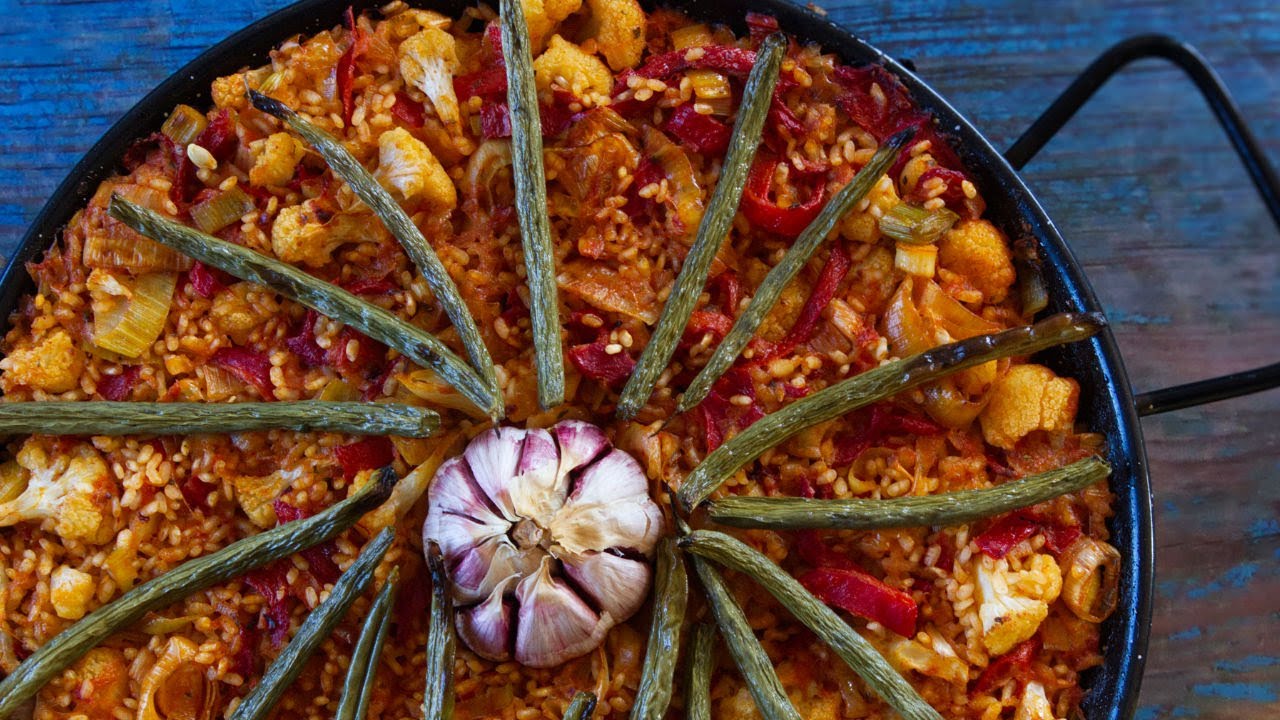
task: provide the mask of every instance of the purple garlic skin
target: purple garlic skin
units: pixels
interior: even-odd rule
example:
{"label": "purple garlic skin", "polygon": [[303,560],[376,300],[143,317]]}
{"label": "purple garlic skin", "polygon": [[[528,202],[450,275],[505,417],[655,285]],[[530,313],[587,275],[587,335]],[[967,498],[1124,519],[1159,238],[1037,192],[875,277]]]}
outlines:
{"label": "purple garlic skin", "polygon": [[429,490],[430,508],[423,528],[424,540],[434,540],[441,548],[453,581],[459,637],[479,656],[496,661],[514,660],[530,667],[553,667],[597,648],[611,627],[635,614],[647,596],[652,573],[651,557],[664,528],[661,510],[648,496],[648,484],[641,466],[627,453],[611,448],[604,433],[593,424],[565,420],[548,430],[505,427],[489,430],[473,439],[462,454],[440,466]]}

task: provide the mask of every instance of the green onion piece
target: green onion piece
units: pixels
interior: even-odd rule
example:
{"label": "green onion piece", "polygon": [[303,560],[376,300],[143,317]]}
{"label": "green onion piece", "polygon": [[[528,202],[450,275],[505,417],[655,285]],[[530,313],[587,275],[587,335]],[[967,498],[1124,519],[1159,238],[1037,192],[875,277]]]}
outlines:
{"label": "green onion piece", "polygon": [[722,577],[708,562],[699,557],[692,557],[692,562],[704,588],[705,593],[722,635],[764,720],[802,720],[800,716],[788,698],[774,669],[772,662],[760,644],[741,609],[736,603]]}
{"label": "green onion piece", "polygon": [[452,600],[452,589],[446,572],[444,559],[439,546],[430,540],[426,549],[427,560],[432,582],[432,598],[430,607],[428,637],[426,652],[426,685],[423,705],[424,717],[436,720],[451,720],[455,703],[454,682],[454,662],[456,651],[456,641]]}
{"label": "green onion piece", "polygon": [[593,713],[597,703],[597,698],[593,693],[584,691],[577,691],[565,711],[564,720],[589,720]]}
{"label": "green onion piece", "polygon": [[188,105],[179,104],[165,121],[161,128],[161,133],[178,145],[185,145],[193,142],[206,129],[208,122],[205,114]]}
{"label": "green onion piece", "polygon": [[367,435],[394,435],[408,437],[428,437],[439,427],[439,416],[429,409],[396,403],[307,401],[287,402],[201,403],[186,402],[32,401],[28,402],[0,402],[0,434],[99,435],[232,433],[280,428],[304,432],[320,431]]}
{"label": "green onion piece", "polygon": [[881,217],[878,224],[882,233],[899,242],[909,244],[932,244],[958,221],[958,215],[945,207],[934,210],[929,210],[903,202],[895,206]]}
{"label": "green onion piece", "polygon": [[190,214],[194,225],[203,232],[214,233],[234,223],[240,222],[241,217],[255,209],[254,201],[242,190],[237,186],[221,192],[206,200],[190,207]]}
{"label": "green onion piece", "polygon": [[308,660],[328,637],[355,601],[371,584],[377,567],[394,539],[394,528],[385,528],[370,541],[354,562],[335,583],[328,597],[313,611],[309,613],[297,633],[267,670],[259,681],[231,714],[230,720],[260,720],[268,715],[291,685],[303,671]]}
{"label": "green onion piece", "polygon": [[342,289],[322,281],[290,265],[244,247],[218,239],[178,223],[114,195],[109,207],[109,213],[136,231],[184,254],[243,279],[263,285],[286,297],[342,322],[399,351],[416,363],[432,369],[479,407],[495,417],[501,416],[502,396],[437,338],[418,327]]}
{"label": "green onion piece", "polygon": [[666,537],[660,542],[657,553],[657,569],[653,589],[653,616],[639,685],[637,689],[630,717],[634,720],[660,720],[666,716],[670,701],[688,597],[687,574],[682,557],[673,537]]}
{"label": "green onion piece", "polygon": [[279,118],[316,149],[332,169],[379,218],[396,238],[422,273],[437,300],[451,321],[471,360],[492,399],[492,405],[479,405],[496,420],[502,417],[504,410],[494,364],[471,314],[452,279],[434,251],[405,211],[365,168],[337,139],[310,123],[284,104],[251,89],[248,96],[255,108]]}
{"label": "green onion piece", "polygon": [[886,702],[905,720],[943,720],[940,716],[884,658],[872,645],[830,608],[816,598],[797,581],[764,555],[742,542],[723,533],[711,531],[696,531],[680,539],[680,543],[687,551],[749,576],[759,585],[768,591],[796,617],[828,645]]}
{"label": "green onion piece", "polygon": [[909,128],[894,135],[883,144],[863,169],[831,199],[766,276],[746,308],[684,393],[677,406],[677,413],[687,412],[705,399],[714,384],[735,361],[775,304],[785,288],[804,266],[817,248],[840,220],[870,192],[896,161],[902,149],[913,136],[916,129]]}
{"label": "green onion piece", "polygon": [[761,44],[743,92],[743,99],[716,186],[701,221],[695,241],[684,261],[655,329],[622,393],[618,404],[617,415],[623,419],[632,419],[646,403],[659,377],[668,364],[687,325],[704,286],[713,260],[730,230],[761,136],[762,129],[770,106],[787,45],[786,37],[776,32]]}
{"label": "green onion piece", "polygon": [[526,270],[540,407],[545,410],[563,404],[565,394],[564,361],[554,265],[555,259],[547,207],[541,124],[529,33],[521,1],[500,0],[502,46],[506,57],[507,94],[511,126],[511,149],[513,166],[520,169],[514,175],[515,203]]}
{"label": "green onion piece", "polygon": [[762,418],[710,453],[683,482],[677,494],[678,503],[686,510],[701,504],[731,475],[766,451],[805,429],[931,381],[995,359],[1033,354],[1047,348],[1088,338],[1105,327],[1105,319],[1097,313],[1064,313],[1052,316],[1033,325],[975,337],[937,347],[907,358],[891,362],[823,389]]}
{"label": "green onion piece", "polygon": [[708,623],[701,623],[692,630],[689,654],[689,668],[685,694],[686,716],[687,720],[711,720],[711,683],[715,667],[714,647],[716,636],[715,626]]}
{"label": "green onion piece", "polygon": [[287,523],[236,542],[210,554],[191,560],[172,570],[137,587],[98,609],[56,636],[37,650],[0,682],[0,718],[8,717],[53,679],[112,634],[134,624],[151,611],[161,609],[200,590],[229,580],[254,569],[331,539],[355,524],[364,514],[380,505],[389,497],[397,479],[393,469],[389,466],[379,471],[373,479],[350,497],[311,517]]}
{"label": "green onion piece", "polygon": [[1087,458],[1066,466],[988,488],[924,496],[915,496],[880,500],[862,499],[815,499],[791,497],[728,497],[707,503],[710,518],[719,524],[744,528],[793,529],[869,529],[957,525],[1031,506],[1059,496],[1074,492],[1106,479],[1111,472],[1108,464],[1097,458]]}
{"label": "green onion piece", "polygon": [[399,579],[399,569],[394,567],[370,608],[352,655],[338,709],[333,720],[365,720],[381,653],[389,627]]}

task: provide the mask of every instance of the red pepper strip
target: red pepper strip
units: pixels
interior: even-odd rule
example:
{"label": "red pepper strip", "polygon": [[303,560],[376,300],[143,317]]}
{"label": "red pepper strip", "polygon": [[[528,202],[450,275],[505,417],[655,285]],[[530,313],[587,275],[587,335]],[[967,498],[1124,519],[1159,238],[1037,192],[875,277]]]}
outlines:
{"label": "red pepper strip", "polygon": [[[905,89],[895,77],[878,64],[856,68],[841,65],[835,69],[835,80],[846,92],[837,99],[837,103],[853,121],[882,142],[894,133],[927,117],[912,101]],[[880,93],[873,95],[872,86],[878,86]]]}
{"label": "red pepper strip", "polygon": [[[724,442],[727,427],[740,431],[765,416],[757,401],[756,391],[747,366],[739,365],[731,368],[715,383],[705,399],[696,407],[704,428],[705,447],[709,453]],[[751,403],[742,407],[732,404],[734,396],[743,396],[751,399]]]}
{"label": "red pepper strip", "polygon": [[244,382],[256,388],[263,399],[269,401],[275,400],[274,389],[270,379],[271,363],[265,355],[249,349],[240,347],[225,347],[218,350],[210,357],[209,362],[230,372]]}
{"label": "red pepper strip", "polygon": [[710,279],[708,287],[723,314],[734,315],[740,303],[742,295],[742,288],[741,281],[733,270],[727,270]]}
{"label": "red pepper strip", "polygon": [[1041,529],[1038,524],[1018,515],[1014,514],[1001,519],[977,537],[975,542],[981,551],[988,556],[995,559],[1003,558],[1013,547],[1033,536]]}
{"label": "red pepper strip", "polygon": [[235,126],[229,110],[223,109],[215,112],[205,129],[197,138],[195,143],[207,150],[219,163],[230,159],[238,144],[238,137],[235,131]]}
{"label": "red pepper strip", "polygon": [[702,54],[695,60],[689,60],[691,48],[676,50],[650,57],[643,65],[635,70],[635,74],[645,78],[666,79],[689,69],[706,69],[734,75],[747,75],[755,63],[756,51],[721,45],[709,45],[701,48]]}
{"label": "red pepper strip", "polygon": [[[522,318],[529,317],[530,313],[528,308],[514,287],[507,294],[503,303],[503,310],[500,316],[509,326],[513,326]],[[575,321],[572,319],[566,326],[572,325]]]}
{"label": "red pepper strip", "polygon": [[608,385],[615,385],[630,377],[635,367],[635,360],[625,352],[610,354],[605,351],[606,344],[602,339],[591,343],[571,347],[569,351],[570,360],[583,375]]}
{"label": "red pepper strip", "polygon": [[1055,555],[1059,555],[1072,545],[1082,534],[1082,529],[1078,526],[1073,525],[1069,526],[1049,525],[1042,527],[1046,540],[1045,544]]}
{"label": "red pepper strip", "polygon": [[[844,554],[833,550],[824,542],[820,532],[812,529],[795,531],[795,547],[799,556],[804,563],[816,568],[831,568],[864,572],[851,558]],[[807,495],[813,498],[815,492],[810,484]]]}
{"label": "red pepper strip", "polygon": [[983,694],[1000,685],[1012,676],[1015,670],[1026,670],[1034,659],[1041,651],[1043,644],[1041,638],[1037,635],[1019,644],[1007,653],[990,663],[977,679],[969,692],[970,696],[975,696]]}
{"label": "red pepper strip", "polygon": [[819,568],[809,571],[797,579],[801,584],[826,604],[842,609],[856,616],[879,623],[890,630],[904,637],[915,636],[918,613],[918,606],[909,594],[889,586],[865,572],[838,568]]}
{"label": "red pepper strip", "polygon": [[423,104],[413,100],[403,92],[397,92],[395,102],[390,110],[392,115],[400,125],[412,128],[421,128],[425,123],[425,108]]}
{"label": "red pepper strip", "polygon": [[[301,556],[307,561],[312,576],[322,584],[332,584],[339,579],[341,571],[332,559],[338,549],[332,540],[300,551]],[[312,514],[294,506],[281,499],[276,499],[273,505],[279,524],[307,518]]]}
{"label": "red pepper strip", "polygon": [[[491,102],[482,106],[480,112],[481,137],[487,139],[511,137],[512,130],[508,105],[501,102]],[[574,118],[574,113],[558,104],[539,104],[541,130],[544,137],[554,137],[566,131]]]}
{"label": "red pepper strip", "polygon": [[285,345],[294,353],[309,367],[319,367],[325,364],[326,358],[326,351],[317,344],[314,332],[316,322],[319,316],[314,310],[308,310],[302,325],[296,334],[285,339]]}
{"label": "red pepper strip", "polygon": [[269,637],[274,647],[280,647],[287,638],[290,624],[290,613],[291,597],[287,580],[287,569],[293,565],[288,559],[282,559],[251,571],[244,576],[245,582],[259,595],[263,597],[264,605],[261,612],[266,622]]}
{"label": "red pepper strip", "polygon": [[334,447],[334,454],[343,471],[345,480],[351,481],[359,472],[383,467],[391,463],[394,459],[394,451],[392,443],[387,437],[378,436],[366,438],[350,444]]}
{"label": "red pepper strip", "polygon": [[761,13],[749,12],[746,16],[746,23],[748,27],[750,37],[753,42],[761,42],[768,36],[779,31],[780,27],[777,19],[773,16]]}
{"label": "red pepper strip", "polygon": [[[385,345],[347,326],[339,332],[328,352],[327,363],[344,374],[359,376],[365,379],[370,379],[382,373],[387,347]],[[358,349],[355,358],[348,357],[347,347],[352,340],[358,342]]]}
{"label": "red pepper strip", "polygon": [[849,465],[866,450],[890,436],[907,434],[916,435],[941,435],[946,429],[926,417],[909,413],[894,406],[882,403],[878,403],[856,414],[853,419],[854,431],[833,438],[835,449],[833,466],[840,467]]}
{"label": "red pepper strip", "polygon": [[430,582],[422,577],[422,560],[409,564],[401,564],[402,574],[401,581],[403,590],[397,594],[393,611],[396,624],[395,632],[400,635],[405,635],[428,614],[427,610],[430,602]]}
{"label": "red pepper strip", "polygon": [[780,207],[769,198],[770,187],[778,161],[774,159],[758,159],[753,166],[742,197],[741,210],[746,218],[753,224],[787,238],[793,239],[799,235],[820,212],[825,200],[825,186],[820,184],[806,202],[786,207]]}
{"label": "red pepper strip", "polygon": [[643,198],[639,196],[639,190],[650,184],[660,182],[664,175],[660,166],[649,158],[643,158],[634,173],[632,182],[628,189],[628,200],[622,210],[632,219],[638,218],[656,206],[656,201],[652,198]]}
{"label": "red pepper strip", "polygon": [[721,312],[704,310],[695,310],[691,315],[684,334],[679,344],[683,349],[698,344],[706,334],[710,334],[717,340],[722,339],[732,329],[733,320]]}
{"label": "red pepper strip", "polygon": [[127,399],[138,379],[142,367],[134,365],[125,367],[118,375],[105,375],[100,378],[97,384],[97,392],[106,400],[119,402]]}
{"label": "red pepper strip", "polygon": [[842,244],[837,243],[833,247],[826,262],[823,267],[810,295],[792,327],[781,343],[789,350],[808,341],[816,334],[817,325],[822,313],[833,299],[839,286],[851,268],[852,260]]}
{"label": "red pepper strip", "polygon": [[342,104],[342,117],[346,123],[350,124],[354,109],[354,83],[357,70],[356,63],[367,49],[368,39],[364,30],[357,25],[354,14],[353,8],[349,6],[345,13],[345,23],[352,36],[351,44],[339,59],[336,72],[338,89]]}
{"label": "red pepper strip", "polygon": [[718,155],[724,153],[728,147],[732,134],[731,127],[711,116],[698,113],[691,102],[675,108],[663,129],[695,152],[705,155]]}
{"label": "red pepper strip", "polygon": [[399,289],[397,286],[385,278],[367,278],[341,284],[341,287],[351,293],[357,295],[381,295],[395,292]]}
{"label": "red pepper strip", "polygon": [[[258,650],[259,638],[256,626],[252,624],[237,623],[238,627],[238,639],[234,650],[231,654],[229,670],[242,678],[247,679],[256,675],[256,660],[259,655]],[[242,689],[247,689],[249,683],[245,682],[238,687]]]}
{"label": "red pepper strip", "polygon": [[218,268],[212,268],[199,261],[195,261],[188,274],[188,278],[191,283],[196,294],[205,299],[210,299],[226,287],[230,283],[236,282],[234,277]]}
{"label": "red pepper strip", "polygon": [[179,489],[189,508],[209,510],[210,506],[208,502],[209,495],[212,491],[212,487],[201,480],[197,473],[188,473],[179,484]]}
{"label": "red pepper strip", "polygon": [[963,192],[963,184],[968,178],[963,172],[940,166],[936,166],[925,171],[919,178],[915,187],[907,197],[922,202],[928,199],[925,195],[925,187],[933,178],[941,178],[947,188],[939,197],[944,201],[945,205],[964,217],[972,219],[980,216],[985,209],[985,203],[979,195],[971,199]]}
{"label": "red pepper strip", "polygon": [[799,137],[804,131],[804,125],[789,107],[776,94],[772,100],[768,116],[769,120],[768,126],[787,130],[794,137]]}

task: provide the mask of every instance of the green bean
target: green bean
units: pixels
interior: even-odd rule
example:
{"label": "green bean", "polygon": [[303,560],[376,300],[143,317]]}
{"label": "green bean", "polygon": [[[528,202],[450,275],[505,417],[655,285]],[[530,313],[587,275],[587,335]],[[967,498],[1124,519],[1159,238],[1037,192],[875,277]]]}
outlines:
{"label": "green bean", "polygon": [[342,289],[320,280],[290,265],[252,250],[205,234],[114,195],[109,207],[110,214],[139,233],[187,255],[243,279],[263,285],[286,297],[342,322],[399,351],[416,363],[431,368],[472,402],[495,418],[502,416],[502,395],[437,338],[418,327]]}
{"label": "green bean", "polygon": [[743,92],[743,98],[734,127],[731,140],[714,190],[700,224],[696,238],[681,268],[655,329],[622,393],[618,403],[617,414],[621,419],[632,419],[647,402],[657,380],[668,364],[685,329],[704,286],[714,257],[725,240],[740,202],[749,171],[752,166],[787,45],[786,37],[776,32],[761,44]]}
{"label": "green bean", "polygon": [[564,714],[564,720],[588,720],[592,715],[597,703],[597,698],[593,693],[584,691],[577,691],[573,697]]}
{"label": "green bean", "polygon": [[634,720],[659,720],[666,716],[671,697],[672,685],[680,647],[682,629],[688,598],[688,579],[682,556],[673,537],[665,537],[659,545],[657,555],[657,569],[653,589],[653,616],[641,675],[630,717]]}
{"label": "green bean", "polygon": [[800,720],[800,716],[788,698],[768,656],[756,637],[740,607],[736,603],[722,577],[708,562],[699,557],[692,557],[692,563],[701,581],[710,607],[728,647],[764,720]]}
{"label": "green bean", "polygon": [[432,582],[432,597],[430,609],[428,637],[426,652],[426,686],[423,705],[424,717],[436,720],[451,720],[455,702],[453,669],[456,647],[451,587],[440,548],[434,541],[429,541],[426,550],[427,560]]}
{"label": "green bean", "polygon": [[[333,170],[387,227],[422,273],[437,300],[452,323],[476,370],[490,393],[497,397],[502,396],[493,362],[471,314],[452,279],[434,251],[407,213],[350,152],[335,138],[309,122],[283,103],[250,89],[249,97],[255,108],[276,117],[286,123],[316,149]],[[504,409],[500,403],[495,407],[480,406],[487,411],[496,413],[499,420]]]}
{"label": "green bean", "polygon": [[805,429],[955,372],[996,359],[1032,354],[1050,347],[1084,339],[1105,328],[1105,319],[1099,314],[1064,313],[1050,317],[1033,325],[975,337],[941,346],[904,359],[893,361],[823,389],[762,418],[710,453],[683,482],[677,494],[677,501],[686,511],[702,503],[731,475],[766,451]]}
{"label": "green bean", "polygon": [[1106,479],[1111,468],[1099,458],[1087,458],[1066,466],[989,488],[959,491],[935,495],[905,497],[881,500],[863,499],[816,499],[792,497],[728,497],[707,503],[709,517],[717,523],[742,528],[797,529],[869,529],[958,525],[1033,505],[1079,490]]}
{"label": "green bean", "polygon": [[334,585],[328,597],[313,611],[309,613],[296,634],[230,716],[230,720],[260,720],[268,715],[291,685],[303,671],[308,660],[329,636],[355,601],[371,584],[377,567],[394,539],[394,528],[387,527],[377,534],[361,552],[355,561],[342,575]]}
{"label": "green bean", "polygon": [[399,581],[399,569],[394,567],[370,608],[352,655],[338,709],[333,720],[365,720],[381,653],[389,627]]}
{"label": "green bean", "polygon": [[714,648],[716,636],[715,626],[708,623],[701,623],[693,628],[690,645],[688,674],[685,694],[686,716],[687,720],[711,720],[711,705],[710,696],[712,679],[715,667]]}
{"label": "green bean", "polygon": [[901,150],[914,135],[916,129],[908,128],[889,138],[855,177],[839,191],[787,250],[783,257],[768,273],[745,309],[686,390],[677,405],[677,413],[686,412],[704,400],[712,386],[735,361],[773,307],[785,288],[794,278],[840,219],[868,194],[897,160]]}
{"label": "green bean", "polygon": [[806,590],[801,584],[765,556],[747,545],[723,533],[701,530],[681,538],[680,543],[687,551],[749,576],[781,602],[798,619],[834,650],[865,681],[867,685],[905,720],[942,720],[940,716],[888,662],[873,646],[832,610]]}
{"label": "green bean", "polygon": [[563,404],[565,392],[564,359],[558,306],[554,251],[548,214],[541,123],[529,33],[521,1],[500,0],[502,46],[506,59],[507,96],[511,126],[511,150],[513,167],[520,170],[513,175],[516,210],[526,271],[539,401],[544,410]]}
{"label": "green bean", "polygon": [[311,517],[291,522],[238,541],[205,556],[191,560],[164,574],[140,585],[88,615],[44,644],[0,682],[0,718],[7,717],[51,680],[116,631],[136,623],[148,612],[163,608],[200,590],[226,581],[281,558],[331,539],[353,525],[367,512],[378,506],[389,497],[397,478],[390,466],[380,470],[374,479],[350,497]]}
{"label": "green bean", "polygon": [[291,402],[196,403],[191,402],[30,401],[26,402],[0,402],[0,434],[99,435],[225,433],[283,428],[301,432],[322,431],[367,435],[395,435],[407,437],[427,437],[439,427],[439,415],[428,409],[393,403],[301,401]]}

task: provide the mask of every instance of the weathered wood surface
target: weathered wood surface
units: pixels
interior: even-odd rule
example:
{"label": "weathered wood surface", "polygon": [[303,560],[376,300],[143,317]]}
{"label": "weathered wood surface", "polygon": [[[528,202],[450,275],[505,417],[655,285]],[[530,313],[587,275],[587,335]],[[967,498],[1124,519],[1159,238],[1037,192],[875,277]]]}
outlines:
{"label": "weathered wood surface", "polygon": [[[1177,70],[1146,61],[1104,90],[1026,170],[1026,177],[1086,267],[1116,327],[1133,380],[1140,390],[1273,361],[1280,351],[1280,239],[1201,101]],[[1156,498],[1158,562],[1155,620],[1139,719],[1280,717],[1280,481],[1280,391],[1145,420]],[[913,59],[921,73],[999,146],[1005,148],[1075,74],[1109,44],[1138,32],[1165,31],[1196,44],[1226,78],[1273,161],[1280,158],[1280,6],[1272,0],[1238,0],[1229,3],[1082,0],[1072,3],[960,0],[948,3],[838,0],[825,5],[833,17],[897,57]],[[209,45],[286,2],[282,0],[95,0],[0,0],[0,246],[7,255],[52,188],[109,124],[162,78]]]}

